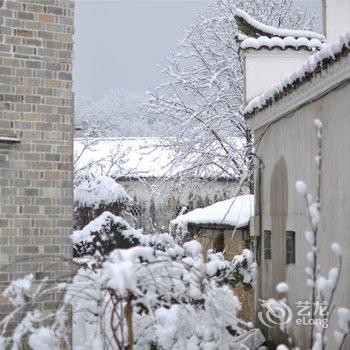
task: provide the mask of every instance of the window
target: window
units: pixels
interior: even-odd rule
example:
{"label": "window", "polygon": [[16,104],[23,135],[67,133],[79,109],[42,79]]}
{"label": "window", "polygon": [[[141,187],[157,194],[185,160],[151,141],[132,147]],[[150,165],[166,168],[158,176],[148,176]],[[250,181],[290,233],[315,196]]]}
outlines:
{"label": "window", "polygon": [[264,231],[264,259],[267,260],[271,260],[271,231]]}
{"label": "window", "polygon": [[129,212],[135,217],[140,217],[142,214],[142,210],[141,205],[134,203],[129,206]]}
{"label": "window", "polygon": [[188,213],[188,212],[193,210],[193,209],[192,205],[184,206],[180,205],[176,205],[176,216],[178,216],[181,214],[179,213],[184,214]]}
{"label": "window", "polygon": [[295,262],[295,232],[293,231],[287,231],[286,234],[286,264],[294,264]]}

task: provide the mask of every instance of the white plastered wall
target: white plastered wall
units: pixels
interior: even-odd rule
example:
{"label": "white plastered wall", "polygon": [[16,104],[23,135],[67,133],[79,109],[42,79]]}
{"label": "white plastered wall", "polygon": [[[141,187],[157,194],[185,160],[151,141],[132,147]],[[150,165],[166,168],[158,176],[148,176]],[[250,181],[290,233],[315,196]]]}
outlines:
{"label": "white plastered wall", "polygon": [[323,0],[324,30],[326,37],[329,42],[335,42],[337,38],[345,32],[345,31],[350,29],[350,0]]}
{"label": "white plastered wall", "polygon": [[273,85],[282,80],[287,75],[293,71],[301,67],[306,60],[313,52],[305,50],[296,51],[291,49],[285,50],[277,49],[269,50],[265,49],[257,50],[252,49],[248,50],[244,50],[245,87],[245,99],[247,103],[253,98],[263,93]]}

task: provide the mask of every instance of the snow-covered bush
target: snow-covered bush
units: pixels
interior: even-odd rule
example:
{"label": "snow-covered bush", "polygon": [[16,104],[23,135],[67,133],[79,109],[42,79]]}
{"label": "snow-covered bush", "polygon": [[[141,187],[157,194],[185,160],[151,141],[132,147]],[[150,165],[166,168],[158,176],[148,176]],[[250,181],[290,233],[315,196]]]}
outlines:
{"label": "snow-covered bush", "polygon": [[107,210],[118,215],[133,201],[127,194],[124,188],[112,178],[107,176],[90,176],[77,185],[74,191],[74,199],[75,203],[74,214],[74,225],[76,229],[81,229],[91,221]]}
{"label": "snow-covered bush", "polygon": [[[167,233],[144,234],[142,229],[135,229],[119,215],[131,200],[123,188],[109,177],[88,177],[75,188],[75,214],[78,228],[72,235],[75,257],[71,262],[76,272],[61,283],[44,280],[40,283],[33,281],[33,276],[29,275],[10,284],[2,295],[13,305],[13,310],[0,323],[0,349],[12,345],[14,350],[26,342],[33,350],[70,348],[70,313],[73,309],[73,332],[75,349],[145,349],[149,348],[166,349],[231,349],[237,337],[251,327],[236,316],[241,307],[238,297],[234,295],[233,287],[240,283],[248,290],[255,284],[256,267],[250,250],[245,250],[231,261],[226,261],[222,253],[202,254],[202,245],[197,241],[182,242],[181,238]],[[38,301],[51,300],[53,295],[62,295],[63,299],[58,309],[44,312],[40,309]],[[20,320],[13,331],[11,325],[14,319]],[[111,207],[115,212],[106,211]]]}
{"label": "snow-covered bush", "polygon": [[83,229],[74,231],[72,238],[74,244],[73,249],[73,257],[79,257],[89,255],[93,255],[97,252],[102,255],[107,254],[117,248],[129,248],[136,245],[139,243],[137,239],[133,237],[128,238],[126,232],[123,236],[123,232],[135,231],[124,219],[107,211],[99,216],[84,227]]}
{"label": "snow-covered bush", "polygon": [[[231,287],[243,282],[248,289],[254,284],[256,266],[252,259],[252,253],[246,250],[232,261],[226,261],[222,254],[208,254],[208,260],[204,259],[200,242],[190,241],[182,244],[168,234],[158,234],[146,235],[140,230],[128,229],[120,232],[129,241],[137,240],[141,246],[124,249],[117,249],[106,255],[96,254],[92,257],[75,262],[78,270],[69,282],[54,285],[44,282],[36,288],[31,283],[32,279],[28,277],[12,283],[5,292],[15,309],[6,319],[0,322],[0,342],[4,347],[15,339],[19,345],[25,336],[33,350],[68,348],[67,321],[70,307],[73,307],[73,327],[78,348],[83,349],[126,349],[124,348],[146,349],[152,346],[159,349],[232,349],[236,337],[251,326],[236,318],[241,306]],[[64,301],[58,310],[50,314],[43,313],[35,306],[36,301],[57,292],[65,294]],[[26,308],[30,310],[12,333],[7,335],[9,322]],[[73,234],[73,242],[85,241],[91,239],[87,233],[82,230]],[[119,218],[105,212],[105,217],[114,222],[125,224]]]}

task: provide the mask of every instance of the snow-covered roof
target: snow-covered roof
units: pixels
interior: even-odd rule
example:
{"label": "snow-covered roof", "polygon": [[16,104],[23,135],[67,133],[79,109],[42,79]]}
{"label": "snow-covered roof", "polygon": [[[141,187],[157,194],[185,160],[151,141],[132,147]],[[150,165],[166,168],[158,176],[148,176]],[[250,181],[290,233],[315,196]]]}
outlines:
{"label": "snow-covered roof", "polygon": [[321,41],[325,41],[325,36],[322,34],[316,32],[304,30],[295,30],[279,28],[274,27],[260,22],[252,17],[244,11],[238,8],[236,8],[234,12],[234,16],[236,20],[241,31],[248,35],[252,37],[266,36],[271,38],[272,37],[278,37],[282,38],[289,37],[299,38],[303,37],[309,39],[317,39]]}
{"label": "snow-covered roof", "polygon": [[238,34],[236,37],[237,41],[240,42],[240,48],[244,50],[247,49],[252,49],[259,50],[263,48],[266,48],[270,50],[276,48],[284,50],[288,49],[299,50],[303,49],[310,50],[321,49],[325,40],[324,35],[315,32],[302,30],[294,30],[278,28],[264,24],[251,17],[248,13],[240,9],[236,8],[234,14],[235,18],[240,29],[245,34]]}
{"label": "snow-covered roof", "polygon": [[251,216],[254,216],[254,195],[242,195],[234,198],[218,202],[204,208],[198,208],[191,211],[186,214],[181,215],[171,221],[171,225],[186,228],[188,224],[209,224],[226,225],[239,228],[245,227],[249,224]]}
{"label": "snow-covered roof", "polygon": [[[164,175],[169,164],[169,159],[173,158],[172,151],[166,147],[155,147],[160,143],[160,139],[151,137],[135,138],[111,138],[91,138],[87,139],[81,138],[74,139],[74,151],[76,160],[81,153],[81,157],[76,161],[75,168],[80,169],[86,167],[95,174],[106,175],[107,171],[109,176],[116,178],[129,177],[127,178],[159,177]],[[82,151],[87,143],[89,147]]]}
{"label": "snow-covered roof", "polygon": [[[158,178],[171,175],[175,176],[180,172],[184,170],[184,165],[175,166],[174,161],[176,155],[174,150],[170,146],[167,146],[167,140],[159,137],[142,137],[116,138],[111,137],[107,138],[75,138],[74,144],[75,169],[85,169],[91,172],[95,175],[107,175],[119,180],[123,179]],[[229,180],[226,173],[222,172],[219,173],[217,169],[212,169],[208,166],[207,171],[203,173],[203,179],[215,178]],[[237,148],[244,147],[244,139],[235,138],[234,142]]]}
{"label": "snow-covered roof", "polygon": [[318,52],[310,56],[302,66],[288,75],[280,82],[274,85],[264,93],[256,97],[249,102],[243,111],[246,117],[250,117],[258,111],[263,109],[283,98],[290,92],[296,89],[300,86],[313,78],[318,73],[329,68],[341,60],[346,56],[349,56],[350,48],[350,29],[341,36],[339,38],[335,43],[327,45]]}
{"label": "snow-covered roof", "polygon": [[313,38],[309,39],[305,37],[301,37],[297,38],[289,36],[283,38],[275,36],[270,38],[266,36],[261,36],[257,38],[250,37],[243,35],[237,36],[237,38],[241,41],[239,46],[243,49],[253,49],[258,50],[262,48],[272,49],[277,48],[284,50],[287,49],[293,49],[297,50],[302,49],[312,50],[317,49],[321,49],[325,44],[321,40]]}

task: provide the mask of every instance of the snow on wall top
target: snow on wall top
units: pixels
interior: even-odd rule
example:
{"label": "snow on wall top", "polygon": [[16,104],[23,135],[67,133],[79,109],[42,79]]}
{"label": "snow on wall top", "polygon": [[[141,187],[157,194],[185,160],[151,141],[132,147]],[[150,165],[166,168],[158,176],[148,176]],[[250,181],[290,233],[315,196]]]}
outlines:
{"label": "snow on wall top", "polygon": [[185,214],[179,216],[171,221],[171,225],[186,229],[188,224],[210,224],[227,225],[239,228],[247,226],[250,222],[250,218],[254,215],[254,195],[242,195],[234,198],[218,202],[204,208],[198,208]]}
{"label": "snow on wall top", "polygon": [[244,109],[243,112],[248,119],[258,111],[268,107],[273,103],[283,98],[286,94],[286,93],[298,88],[301,85],[308,81],[310,81],[313,76],[322,70],[326,70],[336,62],[340,61],[345,56],[349,56],[350,48],[350,30],[346,31],[335,43],[324,46],[320,51],[310,56],[304,64],[298,69],[294,71],[287,76],[280,82],[274,85],[269,89],[267,91],[251,100]]}
{"label": "snow on wall top", "polygon": [[297,38],[304,37],[308,39],[318,39],[322,42],[326,40],[324,35],[316,32],[304,30],[295,30],[278,28],[268,25],[262,23],[256,20],[243,10],[236,8],[234,12],[234,16],[237,21],[239,26],[241,30],[250,36],[254,35],[255,37],[262,36],[272,37],[274,36],[282,38],[287,37],[292,37]]}
{"label": "snow on wall top", "polygon": [[289,36],[283,38],[274,36],[270,38],[266,36],[261,36],[257,38],[250,37],[243,35],[237,36],[238,40],[242,40],[240,43],[240,47],[243,49],[253,49],[258,50],[262,48],[266,48],[270,49],[277,48],[284,50],[290,48],[298,50],[301,49],[305,49],[309,50],[320,49],[325,45],[321,40],[315,38],[309,39],[305,37],[301,37],[297,38]]}
{"label": "snow on wall top", "polygon": [[20,141],[19,139],[15,137],[5,136],[0,136],[0,142],[11,143],[19,143]]}

